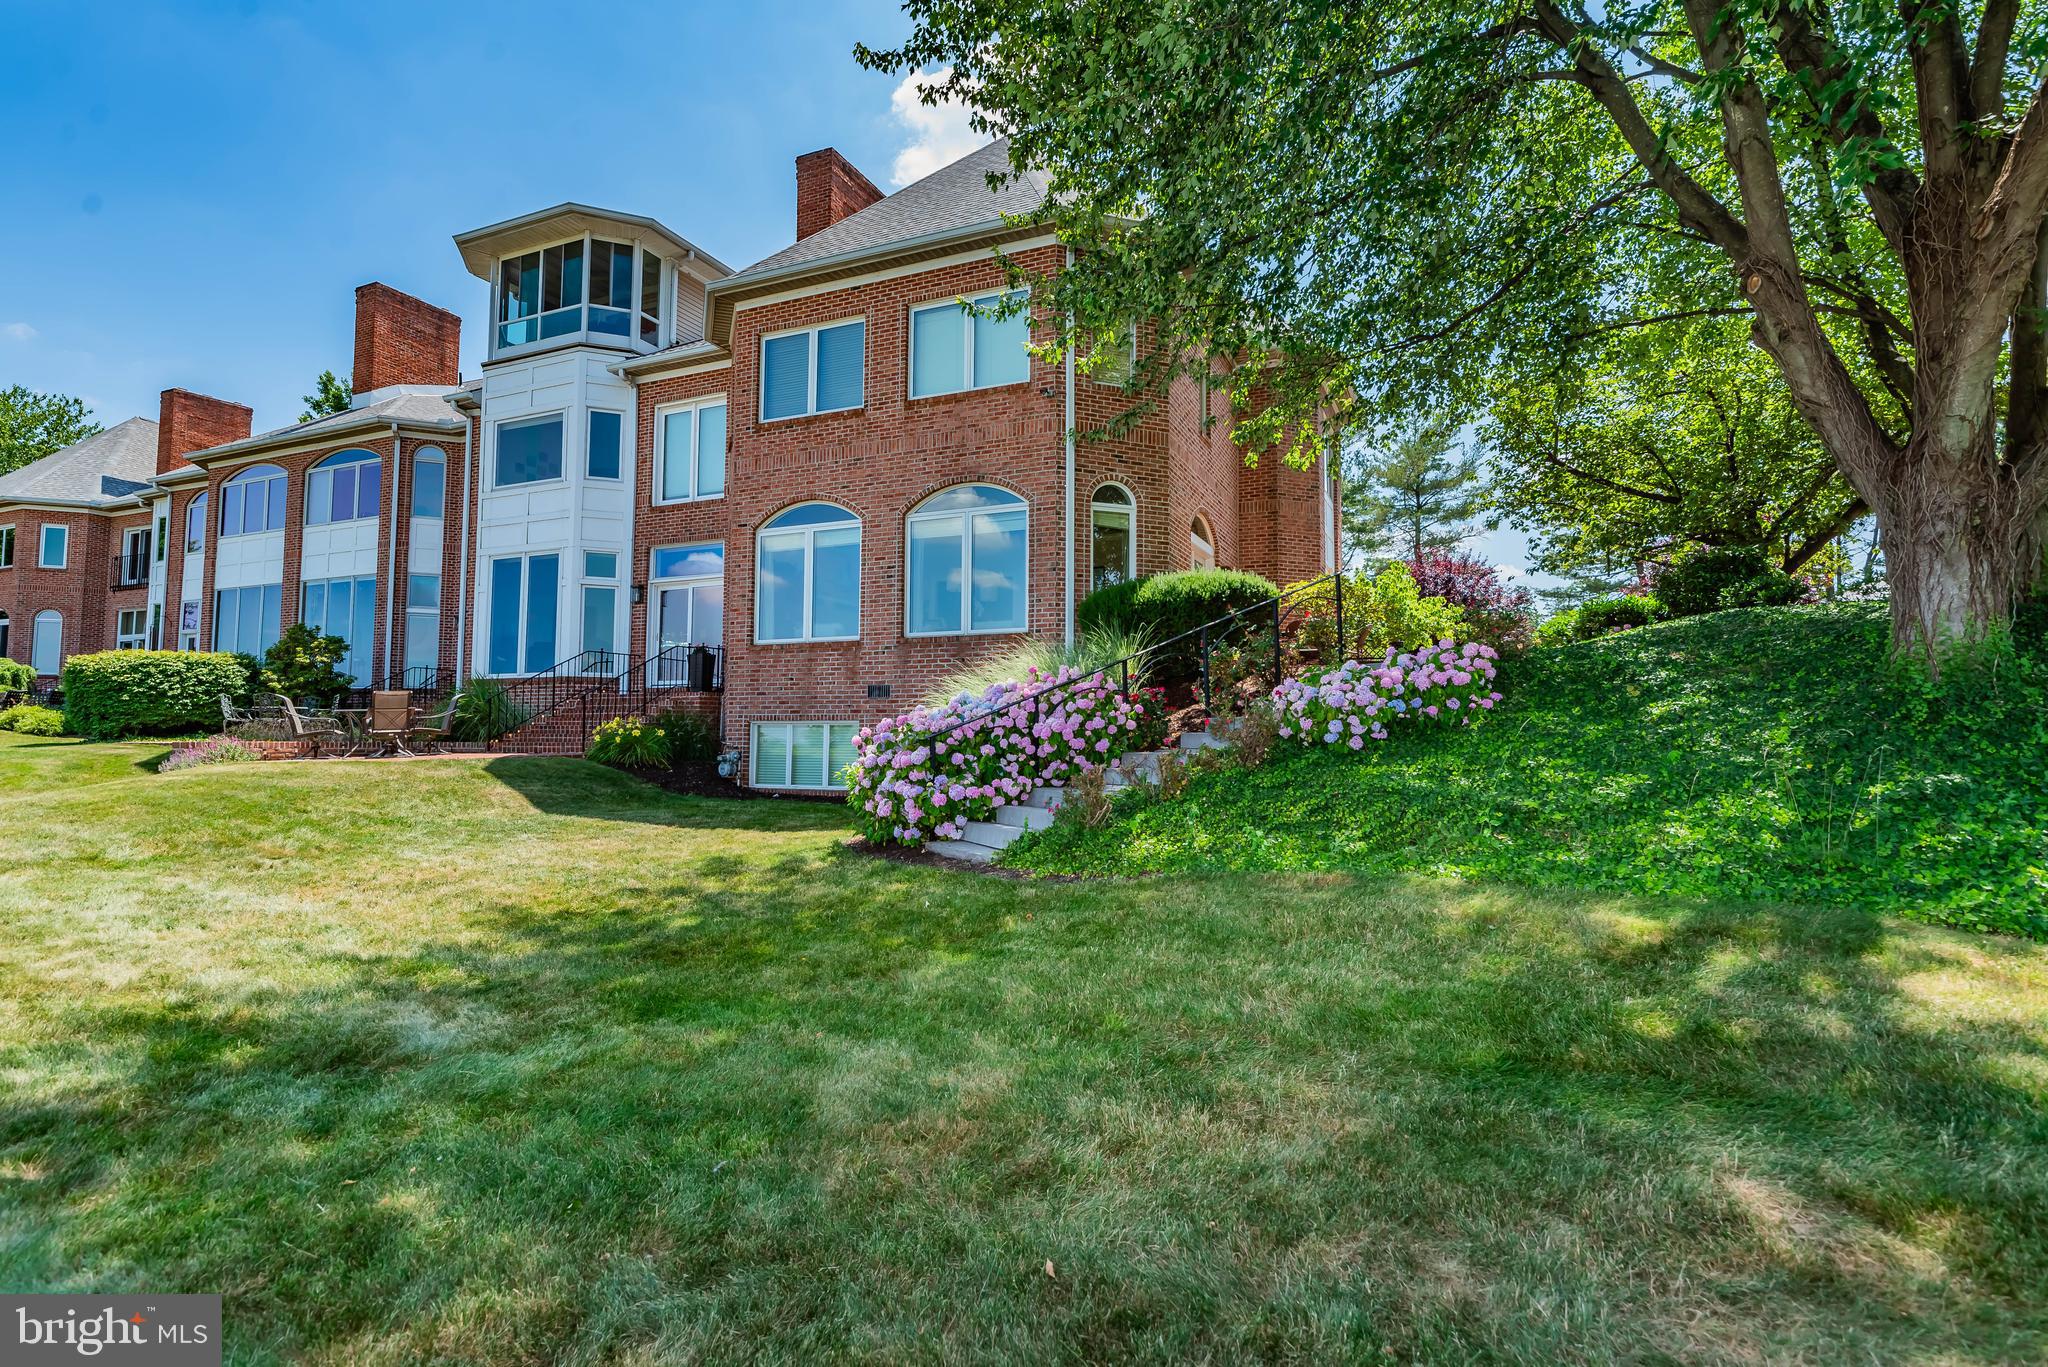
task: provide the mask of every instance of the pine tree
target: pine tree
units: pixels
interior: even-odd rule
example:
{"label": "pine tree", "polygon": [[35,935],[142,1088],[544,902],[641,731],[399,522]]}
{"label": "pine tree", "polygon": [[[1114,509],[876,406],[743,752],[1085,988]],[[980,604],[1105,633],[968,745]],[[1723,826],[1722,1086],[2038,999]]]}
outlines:
{"label": "pine tree", "polygon": [[298,422],[304,423],[346,411],[351,407],[353,396],[351,383],[340,378],[329,368],[319,375],[314,393],[301,397],[308,409],[300,415]]}
{"label": "pine tree", "polygon": [[1382,452],[1360,451],[1348,462],[1344,510],[1347,556],[1370,561],[1392,557],[1415,561],[1427,550],[1453,548],[1476,530],[1475,521],[1488,505],[1478,455],[1455,450],[1456,432],[1447,422],[1425,423],[1397,436]]}

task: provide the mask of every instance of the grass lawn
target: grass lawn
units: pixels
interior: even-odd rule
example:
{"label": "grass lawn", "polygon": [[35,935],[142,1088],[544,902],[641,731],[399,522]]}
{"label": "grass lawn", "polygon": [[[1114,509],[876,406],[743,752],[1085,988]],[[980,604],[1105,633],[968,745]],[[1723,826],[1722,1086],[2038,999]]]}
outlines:
{"label": "grass lawn", "polygon": [[2048,1345],[2048,948],[1841,911],[1328,874],[1239,874],[1091,884],[999,880],[856,855],[836,808],[676,798],[576,760],[234,766],[154,776],[146,749],[0,740],[0,1288],[222,1291],[231,1361],[633,1363],[696,1359],[1144,1359],[2033,1361]]}

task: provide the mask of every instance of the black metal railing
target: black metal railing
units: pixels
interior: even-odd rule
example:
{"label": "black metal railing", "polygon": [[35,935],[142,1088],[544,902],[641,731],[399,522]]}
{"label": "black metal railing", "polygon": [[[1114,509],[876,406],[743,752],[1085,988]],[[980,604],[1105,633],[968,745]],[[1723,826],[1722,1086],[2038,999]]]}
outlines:
{"label": "black metal railing", "polygon": [[113,557],[111,588],[118,589],[139,587],[148,584],[151,563],[148,553],[139,554],[123,553]]}
{"label": "black metal railing", "polygon": [[643,659],[637,659],[612,676],[588,682],[583,689],[538,706],[516,691],[513,698],[528,714],[507,736],[543,721],[575,713],[581,734],[587,737],[593,726],[617,717],[647,713],[659,697],[672,693],[715,692],[723,688],[724,647],[700,643],[684,643],[669,646]]}
{"label": "black metal railing", "polygon": [[1140,649],[1073,678],[1042,685],[996,704],[985,706],[925,734],[931,741],[1020,706],[1031,706],[1035,715],[1044,713],[1048,697],[1086,686],[1119,674],[1122,693],[1131,693],[1133,665],[1157,658],[1170,649],[1191,640],[1197,643],[1199,691],[1204,711],[1213,714],[1212,651],[1243,637],[1237,626],[1241,619],[1262,617],[1270,632],[1273,685],[1278,687],[1285,672],[1285,652],[1282,639],[1285,606],[1329,585],[1334,590],[1336,647],[1340,657],[1346,652],[1342,578],[1334,573],[1291,586],[1265,600],[1240,608],[1160,641],[1146,643]]}
{"label": "black metal railing", "polygon": [[373,693],[378,691],[405,690],[413,693],[415,705],[431,707],[452,692],[448,678],[438,667],[413,667],[396,669],[380,681],[375,679],[344,694],[336,705],[343,708],[362,709],[371,705]]}

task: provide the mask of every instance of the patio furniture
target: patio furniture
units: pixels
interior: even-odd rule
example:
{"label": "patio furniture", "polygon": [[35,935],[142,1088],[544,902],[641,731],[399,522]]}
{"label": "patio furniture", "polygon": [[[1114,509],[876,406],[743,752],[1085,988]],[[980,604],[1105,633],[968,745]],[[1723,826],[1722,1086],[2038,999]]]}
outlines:
{"label": "patio furniture", "polygon": [[426,752],[440,752],[449,736],[453,722],[453,703],[451,699],[444,703],[438,715],[425,708],[413,708],[414,716],[408,731],[408,741]]}
{"label": "patio furniture", "polygon": [[349,730],[339,718],[299,709],[287,698],[277,694],[277,702],[280,706],[289,738],[310,742],[314,756],[318,756],[324,747],[331,748],[337,753],[346,755],[354,753],[355,745]]}
{"label": "patio furniture", "polygon": [[415,753],[406,745],[414,727],[409,690],[376,690],[372,692],[367,731],[371,742],[379,747],[379,753],[411,756]]}

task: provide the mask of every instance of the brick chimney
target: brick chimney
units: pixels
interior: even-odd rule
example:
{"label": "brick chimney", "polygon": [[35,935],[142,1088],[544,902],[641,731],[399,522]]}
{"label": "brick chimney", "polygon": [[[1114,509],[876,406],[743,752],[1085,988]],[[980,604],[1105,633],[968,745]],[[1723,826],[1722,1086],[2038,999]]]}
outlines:
{"label": "brick chimney", "polygon": [[177,388],[161,391],[156,470],[159,475],[185,464],[188,454],[249,437],[252,430],[252,410],[247,406]]}
{"label": "brick chimney", "polygon": [[798,156],[795,161],[797,185],[796,238],[800,241],[884,198],[884,193],[836,150],[829,147]]}
{"label": "brick chimney", "polygon": [[357,395],[396,385],[453,386],[459,383],[460,317],[376,281],[357,288],[355,343],[352,388]]}

